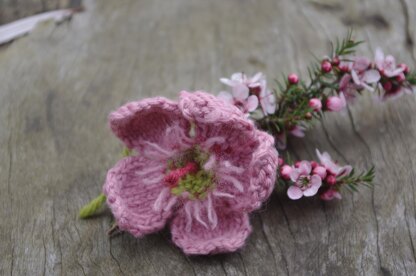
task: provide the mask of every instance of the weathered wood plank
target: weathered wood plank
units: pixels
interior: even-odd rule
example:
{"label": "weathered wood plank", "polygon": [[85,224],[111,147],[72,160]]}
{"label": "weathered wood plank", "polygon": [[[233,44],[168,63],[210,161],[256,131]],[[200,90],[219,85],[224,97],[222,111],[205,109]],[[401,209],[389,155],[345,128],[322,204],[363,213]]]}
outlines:
{"label": "weathered wood plank", "polygon": [[0,0],[0,25],[19,19],[25,17],[44,12],[58,9],[69,8],[81,8],[81,0],[18,0]]}
{"label": "weathered wood plank", "polygon": [[416,164],[412,157],[416,152],[416,120],[413,115],[415,97],[408,96],[384,105],[375,104],[369,94],[350,108],[350,115],[331,114],[302,140],[293,140],[290,145],[292,152],[302,158],[314,158],[314,148],[327,150],[341,161],[351,163],[360,168],[377,167],[376,188],[352,195],[345,194],[343,201],[326,203],[310,198],[295,203],[277,192],[259,212],[252,216],[254,231],[244,248],[238,253],[206,257],[186,257],[169,240],[169,231],[164,231],[138,240],[124,234],[109,240],[104,234],[111,224],[111,216],[107,213],[95,219],[81,221],[76,218],[78,208],[99,193],[107,170],[120,158],[121,145],[107,128],[106,115],[127,100],[162,95],[174,98],[181,89],[205,88],[214,92],[222,89],[218,79],[235,71],[255,72],[261,70],[271,78],[281,72],[304,71],[313,53],[322,54],[328,39],[343,35],[353,25],[358,37],[370,41],[360,48],[367,55],[379,45],[415,67],[416,3],[412,1],[343,1],[339,0],[303,1],[282,0],[278,1],[184,1],[91,1],[85,1],[86,12],[77,15],[70,23],[60,25],[44,24],[29,36],[18,40],[0,51],[0,144],[3,153],[0,157],[0,257],[0,274],[93,275],[311,275],[322,274],[357,275],[402,275],[415,273],[416,216],[414,187]]}

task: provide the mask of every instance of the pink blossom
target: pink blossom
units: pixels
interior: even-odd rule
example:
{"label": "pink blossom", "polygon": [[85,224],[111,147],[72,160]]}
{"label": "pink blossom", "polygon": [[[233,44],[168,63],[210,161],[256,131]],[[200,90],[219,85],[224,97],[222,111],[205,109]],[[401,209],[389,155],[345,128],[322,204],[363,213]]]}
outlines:
{"label": "pink blossom", "polygon": [[326,102],[326,106],[329,111],[333,111],[338,112],[343,110],[346,106],[346,101],[345,97],[343,93],[340,93],[339,96],[332,96],[328,98]]}
{"label": "pink blossom", "polygon": [[390,55],[385,56],[383,52],[380,48],[377,48],[375,54],[375,63],[378,70],[384,75],[388,77],[393,77],[397,76],[404,71],[405,68],[401,66],[396,66],[396,62],[394,57]]}
{"label": "pink blossom", "polygon": [[309,104],[308,104],[313,110],[317,112],[321,110],[322,106],[322,103],[320,99],[316,98],[313,98],[309,100]]}
{"label": "pink blossom", "polygon": [[309,197],[315,195],[320,187],[322,183],[321,178],[317,175],[311,175],[312,168],[310,162],[306,161],[301,161],[298,168],[293,168],[290,177],[292,182],[294,182],[294,185],[290,186],[287,192],[289,198],[295,200],[300,198],[303,196]]}
{"label": "pink blossom", "polygon": [[373,69],[372,69],[361,72],[358,72],[354,70],[351,71],[351,75],[354,82],[357,86],[358,89],[366,88],[369,91],[374,91],[374,88],[369,85],[370,84],[377,83],[380,79],[380,75],[378,71]]}
{"label": "pink blossom", "polygon": [[120,229],[129,232],[137,237],[158,231],[168,225],[171,231],[173,242],[187,254],[205,254],[235,251],[243,245],[251,230],[248,213],[259,208],[272,192],[274,186],[278,161],[278,155],[272,137],[264,132],[257,130],[253,122],[247,120],[239,109],[203,92],[190,93],[182,91],[178,102],[159,97],[128,103],[109,115],[110,128],[124,144],[139,154],[122,159],[108,172],[103,190],[110,208]]}
{"label": "pink blossom", "polygon": [[304,130],[305,132],[306,128],[302,126],[297,125],[293,127],[292,127],[290,131],[288,132],[292,135],[296,137],[297,137],[301,138],[305,136]]}
{"label": "pink blossom", "polygon": [[320,196],[321,199],[327,201],[333,200],[334,198],[341,199],[343,199],[342,198],[341,194],[337,191],[333,189],[329,189],[322,194]]}
{"label": "pink blossom", "polygon": [[364,72],[370,68],[371,62],[367,57],[355,57],[352,63],[351,70],[352,72],[352,70],[358,73],[360,73]]}
{"label": "pink blossom", "polygon": [[339,85],[339,92],[345,95],[346,101],[352,103],[356,96],[356,88],[355,84],[351,81],[353,79],[352,78],[351,74],[344,74],[344,75],[341,79]]}
{"label": "pink blossom", "polygon": [[220,92],[217,97],[222,100],[230,104],[237,106],[242,112],[246,114],[250,112],[252,112],[257,109],[258,105],[258,100],[257,96],[253,95],[249,95],[249,90],[246,86],[242,85],[237,85],[233,87],[233,91],[232,94],[228,92],[224,91]]}
{"label": "pink blossom", "polygon": [[[249,78],[246,74],[242,73],[234,73],[230,79],[225,78],[221,78],[220,81],[228,86],[232,87],[233,91],[234,99],[236,94],[243,96],[249,97],[249,95],[256,95],[263,111],[264,115],[273,114],[276,110],[276,101],[275,96],[273,92],[267,89],[267,84],[265,76],[260,72]],[[250,100],[252,101],[250,107],[254,107],[254,100]]]}
{"label": "pink blossom", "polygon": [[[273,114],[275,113],[277,107],[276,104],[276,100],[275,96],[273,92],[269,90],[264,88],[265,89],[262,89],[259,96],[260,100],[260,104],[262,108],[264,115]],[[265,84],[264,82],[264,86],[265,88]]]}
{"label": "pink blossom", "polygon": [[319,175],[322,178],[320,179],[325,179],[326,175],[327,177],[327,172],[325,167],[321,166],[317,165],[319,166],[316,166],[313,170],[313,174]]}
{"label": "pink blossom", "polygon": [[234,87],[242,84],[247,87],[253,89],[258,88],[261,86],[261,82],[265,81],[265,76],[260,72],[256,73],[253,77],[248,77],[246,74],[238,72],[240,73],[233,73],[230,79],[226,78],[221,78],[220,81],[225,84],[233,88]]}
{"label": "pink blossom", "polygon": [[316,153],[319,159],[322,166],[326,168],[329,173],[336,176],[342,176],[347,175],[351,172],[352,168],[352,167],[348,165],[344,166],[340,166],[335,162],[332,159],[330,155],[326,152],[320,153],[319,149],[316,149]]}

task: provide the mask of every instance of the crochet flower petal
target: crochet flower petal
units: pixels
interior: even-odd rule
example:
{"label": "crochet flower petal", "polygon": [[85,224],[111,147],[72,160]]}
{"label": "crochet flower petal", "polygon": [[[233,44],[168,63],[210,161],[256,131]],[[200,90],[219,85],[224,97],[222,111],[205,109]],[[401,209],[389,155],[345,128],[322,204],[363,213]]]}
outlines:
{"label": "crochet flower petal", "polygon": [[135,148],[140,151],[146,150],[147,153],[153,153],[152,159],[159,159],[167,155],[172,155],[177,150],[187,148],[192,143],[189,134],[190,124],[183,116],[176,103],[160,96],[135,102],[128,103],[109,115],[109,121],[112,131],[130,148]]}
{"label": "crochet flower petal", "polygon": [[248,211],[258,208],[270,193],[275,180],[278,154],[274,147],[274,141],[272,137],[264,132],[256,130],[252,122],[246,119],[240,111],[233,106],[225,104],[211,95],[201,92],[190,93],[182,91],[179,106],[185,117],[196,123],[196,139],[203,150],[209,152],[216,160],[215,165],[211,166],[215,176],[218,191],[233,195],[232,199],[224,199],[231,201],[232,208]]}
{"label": "crochet flower petal", "polygon": [[249,167],[249,176],[251,180],[245,205],[247,210],[251,210],[258,209],[263,201],[265,201],[270,195],[273,190],[276,179],[276,175],[278,164],[278,153],[274,146],[274,141],[273,137],[265,132],[257,131],[257,133],[260,143],[253,155],[252,161]]}
{"label": "crochet flower petal", "polygon": [[107,202],[116,220],[118,226],[121,230],[125,230],[137,237],[157,231],[165,226],[166,221],[171,215],[176,198],[171,196],[169,189],[163,184],[163,174],[166,169],[166,167],[160,163],[141,157],[134,156],[125,158],[121,160],[108,172],[103,191],[107,198]]}
{"label": "crochet flower petal", "polygon": [[172,220],[171,225],[172,241],[187,254],[197,255],[218,253],[235,251],[243,246],[246,239],[251,232],[251,228],[248,215],[245,213],[240,213],[223,208],[221,212],[217,212],[218,225],[213,229],[208,229],[203,225],[194,220],[192,223],[191,227],[189,227],[187,215],[184,209],[179,210],[176,217]]}

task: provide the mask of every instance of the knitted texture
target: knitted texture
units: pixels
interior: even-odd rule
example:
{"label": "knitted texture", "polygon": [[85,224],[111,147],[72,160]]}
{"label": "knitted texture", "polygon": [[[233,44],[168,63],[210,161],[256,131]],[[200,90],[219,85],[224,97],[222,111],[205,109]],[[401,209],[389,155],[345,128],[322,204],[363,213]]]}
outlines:
{"label": "knitted texture", "polygon": [[278,154],[274,147],[274,140],[270,135],[257,129],[237,108],[224,102],[209,94],[202,92],[191,93],[182,91],[178,103],[159,97],[128,103],[109,115],[109,121],[112,131],[131,149],[138,152],[137,156],[126,157],[117,163],[108,173],[103,191],[120,229],[127,231],[138,237],[157,231],[169,224],[171,229],[173,242],[188,254],[209,254],[235,251],[243,245],[251,230],[248,217],[248,213],[260,207],[262,202],[268,198],[274,186],[278,161]]}

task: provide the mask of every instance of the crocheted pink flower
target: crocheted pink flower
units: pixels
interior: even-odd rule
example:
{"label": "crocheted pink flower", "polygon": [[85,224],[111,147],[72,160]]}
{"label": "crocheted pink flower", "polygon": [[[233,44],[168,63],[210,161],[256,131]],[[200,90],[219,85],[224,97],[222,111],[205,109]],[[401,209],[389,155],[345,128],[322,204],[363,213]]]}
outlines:
{"label": "crocheted pink flower", "polygon": [[251,230],[248,213],[260,207],[261,203],[269,197],[274,185],[278,160],[278,155],[271,136],[256,129],[251,121],[247,120],[239,109],[203,92],[181,92],[179,103],[159,97],[128,103],[109,115],[110,128],[129,148],[137,151],[138,155],[122,159],[108,172],[104,190],[109,205],[121,230],[125,230],[137,237],[160,230],[169,223],[172,235],[173,242],[188,254],[204,254],[235,251],[243,245]]}

